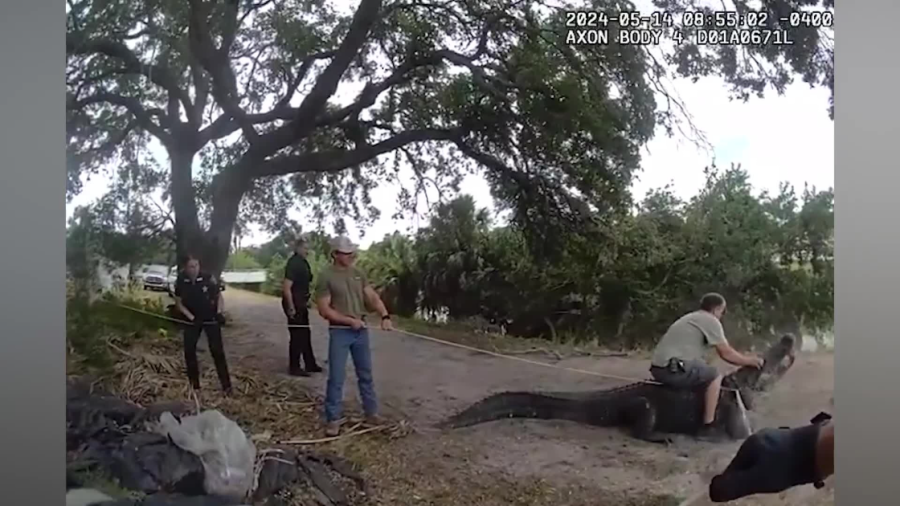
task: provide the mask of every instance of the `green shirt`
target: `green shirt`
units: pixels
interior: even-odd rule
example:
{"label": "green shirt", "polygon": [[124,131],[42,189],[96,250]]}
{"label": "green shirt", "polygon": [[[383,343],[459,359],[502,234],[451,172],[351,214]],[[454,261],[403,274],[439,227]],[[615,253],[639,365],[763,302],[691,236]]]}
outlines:
{"label": "green shirt", "polygon": [[331,265],[320,274],[316,283],[315,299],[330,295],[332,308],[343,315],[354,318],[360,318],[367,313],[365,301],[364,288],[369,285],[366,277],[362,271],[354,267],[343,268]]}
{"label": "green shirt", "polygon": [[713,315],[707,311],[699,310],[684,315],[671,325],[658,344],[651,360],[652,365],[664,368],[672,357],[687,361],[696,360],[704,360],[708,346],[713,346],[727,342],[721,322]]}

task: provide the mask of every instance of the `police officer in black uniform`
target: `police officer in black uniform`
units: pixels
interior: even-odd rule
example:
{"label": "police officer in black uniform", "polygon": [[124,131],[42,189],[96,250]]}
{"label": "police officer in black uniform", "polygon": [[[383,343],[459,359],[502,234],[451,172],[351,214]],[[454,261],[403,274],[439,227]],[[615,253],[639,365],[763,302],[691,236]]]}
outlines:
{"label": "police officer in black uniform", "polygon": [[174,292],[177,308],[191,324],[184,328],[184,353],[188,377],[192,387],[198,390],[200,377],[197,353],[197,346],[201,333],[205,331],[210,352],[213,358],[221,386],[226,395],[231,395],[232,389],[223,344],[220,325],[224,319],[221,314],[224,304],[219,284],[207,273],[201,272],[199,260],[195,257],[189,255],[176,282]]}
{"label": "police officer in black uniform", "polygon": [[[289,325],[300,325],[304,327],[288,327],[290,336],[289,353],[289,374],[296,376],[308,376],[312,373],[322,372],[322,368],[318,366],[311,343],[311,335],[309,315],[307,304],[310,296],[310,286],[313,278],[310,266],[306,258],[308,251],[306,240],[301,237],[295,242],[295,252],[287,262],[284,275],[282,299],[282,307]],[[300,357],[302,356],[305,368],[301,368]]]}

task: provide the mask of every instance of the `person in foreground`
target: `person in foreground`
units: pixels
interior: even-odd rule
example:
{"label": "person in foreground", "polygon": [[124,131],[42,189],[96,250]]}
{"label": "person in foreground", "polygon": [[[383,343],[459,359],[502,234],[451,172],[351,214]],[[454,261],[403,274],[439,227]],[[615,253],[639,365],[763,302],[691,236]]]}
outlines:
{"label": "person in foreground", "polygon": [[380,422],[373,378],[369,336],[365,320],[367,308],[376,311],[381,319],[381,329],[388,331],[393,330],[389,314],[379,296],[368,282],[365,275],[353,265],[357,248],[348,238],[341,236],[331,241],[333,263],[321,273],[317,282],[315,297],[320,315],[329,322],[328,373],[324,411],[327,437],[339,435],[347,357],[348,353],[352,358],[358,380],[358,387],[367,423],[376,425]]}
{"label": "person in foreground", "polygon": [[763,429],[750,436],[742,445],[733,459],[722,473],[714,477],[709,486],[709,499],[715,503],[727,502],[757,494],[774,494],[800,485],[813,484],[817,488],[824,486],[823,480],[834,474],[834,423],[831,416],[821,412],[808,425],[796,428],[769,428]]}
{"label": "person in foreground", "polygon": [[[289,324],[298,326],[288,328],[290,337],[289,348],[289,374],[296,376],[308,376],[312,373],[322,372],[322,368],[318,366],[311,343],[311,334],[309,313],[307,306],[310,295],[310,285],[313,278],[310,266],[306,258],[308,249],[304,238],[299,238],[295,244],[295,253],[287,262],[284,275],[282,295],[282,307]],[[305,366],[301,367],[301,355]]]}
{"label": "person in foreground", "polygon": [[200,390],[200,377],[197,353],[197,346],[201,333],[205,331],[210,352],[212,356],[221,386],[226,395],[233,393],[225,355],[220,325],[224,319],[221,314],[224,309],[224,302],[219,285],[211,275],[200,271],[200,262],[196,257],[188,256],[183,269],[176,282],[174,293],[176,307],[191,324],[184,328],[184,351],[187,373],[192,388]]}
{"label": "person in foreground", "polygon": [[738,366],[762,367],[763,361],[760,357],[741,354],[728,344],[720,319],[726,311],[726,300],[718,293],[708,293],[701,298],[699,309],[681,317],[670,326],[656,347],[651,360],[650,373],[655,380],[672,388],[689,390],[705,388],[705,403],[703,415],[703,424],[696,435],[701,438],[714,438],[713,425],[718,404],[723,376],[715,367],[707,363],[704,358],[708,346],[714,347],[720,357],[728,363]]}

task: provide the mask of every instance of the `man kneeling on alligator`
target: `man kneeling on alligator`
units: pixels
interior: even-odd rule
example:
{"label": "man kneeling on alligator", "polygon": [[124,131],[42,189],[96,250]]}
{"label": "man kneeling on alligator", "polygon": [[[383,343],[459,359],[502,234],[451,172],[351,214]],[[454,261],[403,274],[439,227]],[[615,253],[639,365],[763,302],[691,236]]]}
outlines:
{"label": "man kneeling on alligator", "polygon": [[728,343],[720,320],[726,309],[726,302],[723,296],[716,293],[710,293],[703,296],[700,302],[700,309],[684,315],[671,325],[658,344],[652,357],[650,371],[654,379],[665,386],[681,390],[696,390],[705,389],[705,402],[703,416],[703,424],[697,436],[703,438],[713,437],[714,433],[713,427],[722,384],[724,376],[714,367],[704,360],[708,346],[713,347],[722,359],[733,365],[761,368],[764,362],[761,358],[739,353]]}

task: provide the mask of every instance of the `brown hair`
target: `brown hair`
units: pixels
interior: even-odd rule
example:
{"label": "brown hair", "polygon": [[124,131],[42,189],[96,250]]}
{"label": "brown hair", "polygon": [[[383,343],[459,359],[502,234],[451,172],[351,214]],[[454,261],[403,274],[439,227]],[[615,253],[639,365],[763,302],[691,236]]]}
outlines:
{"label": "brown hair", "polygon": [[707,293],[701,298],[700,303],[700,309],[711,312],[717,308],[727,304],[723,296],[717,293]]}

